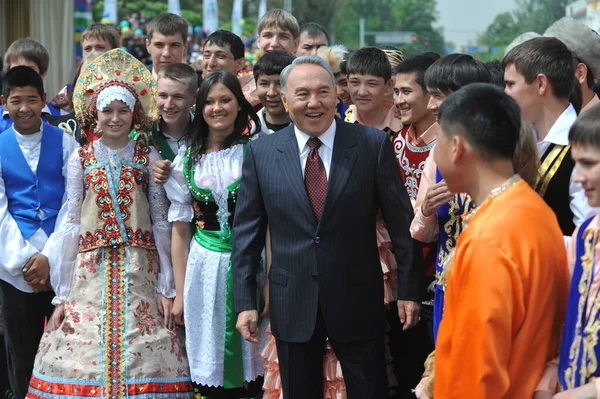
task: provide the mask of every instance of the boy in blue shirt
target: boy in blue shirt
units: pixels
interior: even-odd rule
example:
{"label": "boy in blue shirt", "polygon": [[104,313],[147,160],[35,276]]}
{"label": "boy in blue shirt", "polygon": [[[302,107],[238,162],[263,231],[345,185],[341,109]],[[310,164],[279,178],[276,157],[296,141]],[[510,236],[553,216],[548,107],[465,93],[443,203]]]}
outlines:
{"label": "boy in blue shirt", "polygon": [[53,310],[52,301],[54,295],[50,287],[49,266],[44,248],[56,225],[66,214],[66,209],[61,210],[66,201],[65,189],[67,176],[68,157],[78,148],[77,142],[63,130],[42,122],[42,111],[46,104],[42,78],[32,67],[16,66],[7,71],[3,83],[3,91],[0,101],[4,110],[10,115],[11,126],[0,134],[0,249],[0,302],[3,308],[4,324],[4,334],[11,389],[17,398],[24,398],[27,391],[35,357],[46,319],[50,317]]}

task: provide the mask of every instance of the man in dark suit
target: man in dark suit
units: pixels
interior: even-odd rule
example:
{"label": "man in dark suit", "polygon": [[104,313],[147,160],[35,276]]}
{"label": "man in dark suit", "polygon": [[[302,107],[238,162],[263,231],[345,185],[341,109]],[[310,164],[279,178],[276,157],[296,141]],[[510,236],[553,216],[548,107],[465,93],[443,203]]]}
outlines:
{"label": "man in dark suit", "polygon": [[412,303],[421,300],[421,273],[413,267],[409,225],[414,212],[397,169],[390,141],[382,131],[356,124],[349,124],[335,119],[336,93],[334,77],[327,63],[315,55],[298,58],[281,73],[281,83],[284,104],[294,124],[276,133],[253,142],[247,147],[235,216],[232,264],[235,304],[238,315],[237,327],[246,340],[257,342],[257,291],[256,278],[268,224],[271,238],[272,263],[269,274],[271,327],[276,340],[284,395],[286,399],[314,399],[323,397],[323,356],[327,336],[341,363],[349,399],[379,399],[387,397],[384,345],[385,314],[382,272],[376,241],[376,216],[380,209],[388,227],[398,264],[398,297],[402,311],[411,308],[406,323],[415,324],[419,308]]}

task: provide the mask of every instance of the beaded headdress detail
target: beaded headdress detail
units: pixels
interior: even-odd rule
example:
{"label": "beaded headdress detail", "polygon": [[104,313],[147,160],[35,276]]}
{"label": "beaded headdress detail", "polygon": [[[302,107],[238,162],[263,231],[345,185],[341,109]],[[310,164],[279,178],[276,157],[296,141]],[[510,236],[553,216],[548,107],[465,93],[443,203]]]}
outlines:
{"label": "beaded headdress detail", "polygon": [[[92,130],[96,127],[98,104],[105,106],[106,96],[102,95],[98,101],[99,94],[109,87],[111,92],[120,93],[117,99],[125,102],[134,113],[134,127],[139,130],[150,130],[154,122],[160,117],[156,103],[156,84],[151,74],[143,64],[129,53],[121,49],[114,49],[95,58],[85,70],[81,72],[74,89],[73,103],[77,119],[83,131]],[[131,107],[131,98],[135,99],[135,105]]]}

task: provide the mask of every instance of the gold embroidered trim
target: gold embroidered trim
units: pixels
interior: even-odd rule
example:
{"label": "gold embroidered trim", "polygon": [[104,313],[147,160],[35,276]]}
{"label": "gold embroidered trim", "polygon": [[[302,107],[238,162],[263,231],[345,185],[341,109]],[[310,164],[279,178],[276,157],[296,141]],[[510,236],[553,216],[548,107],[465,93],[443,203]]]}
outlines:
{"label": "gold embroidered trim", "polygon": [[[598,315],[600,308],[600,298],[596,298],[588,317],[585,317],[585,325],[583,325],[584,315],[593,279],[592,271],[594,266],[594,253],[598,236],[597,230],[593,229],[589,229],[584,236],[584,245],[585,251],[581,258],[582,274],[577,287],[580,295],[578,306],[577,322],[575,328],[576,333],[569,352],[569,366],[564,372],[564,378],[568,389],[572,389],[586,384],[591,381],[598,367],[598,362],[595,351],[599,336],[600,326],[598,319]],[[576,376],[575,369],[580,366],[579,375],[579,381],[576,381]],[[581,364],[577,362],[583,345]],[[584,340],[584,334],[587,335]]]}
{"label": "gold embroidered trim", "polygon": [[543,198],[547,190],[549,184],[552,179],[553,178],[565,157],[570,147],[569,145],[565,146],[555,145],[543,162],[539,170],[539,171],[534,188]]}

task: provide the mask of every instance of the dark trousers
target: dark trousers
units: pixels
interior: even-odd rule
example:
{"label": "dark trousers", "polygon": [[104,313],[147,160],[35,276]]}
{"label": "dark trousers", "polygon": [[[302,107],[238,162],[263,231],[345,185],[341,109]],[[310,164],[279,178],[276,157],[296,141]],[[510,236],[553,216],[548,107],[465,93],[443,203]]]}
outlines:
{"label": "dark trousers", "polygon": [[[303,343],[292,343],[276,339],[279,364],[284,399],[322,399],[324,394],[323,358],[325,351],[325,343],[328,333],[320,310],[319,309],[314,333],[310,340]],[[343,343],[330,338],[330,342],[341,364],[348,399],[379,399],[387,397],[387,382],[385,358],[384,334],[382,330],[381,336],[374,339],[349,343]]]}
{"label": "dark trousers", "polygon": [[424,363],[429,354],[434,350],[430,332],[431,310],[423,305],[421,314],[422,318],[417,325],[410,329],[403,331],[398,315],[396,302],[393,302],[388,311],[388,321],[391,329],[390,336],[390,349],[392,354],[395,373],[396,378],[398,382],[398,394],[393,398],[414,398],[412,391],[419,382],[424,371]]}
{"label": "dark trousers", "polygon": [[246,386],[240,388],[226,389],[222,387],[210,387],[193,383],[196,392],[206,399],[236,399],[255,398],[262,397],[262,389],[264,378],[259,376],[255,381],[250,382],[244,385]]}
{"label": "dark trousers", "polygon": [[0,280],[0,302],[2,306],[4,321],[4,335],[6,350],[10,387],[17,399],[24,399],[27,393],[35,358],[44,329],[45,321],[50,318],[54,308],[51,302],[54,296],[53,291],[35,294],[22,292],[10,284]]}

